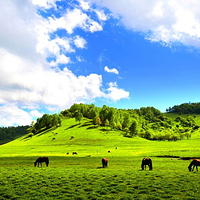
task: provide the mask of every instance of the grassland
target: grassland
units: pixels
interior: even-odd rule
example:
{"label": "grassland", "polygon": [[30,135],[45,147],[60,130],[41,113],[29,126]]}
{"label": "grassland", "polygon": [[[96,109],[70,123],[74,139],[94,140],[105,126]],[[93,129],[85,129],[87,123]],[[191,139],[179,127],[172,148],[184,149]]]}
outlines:
{"label": "grassland", "polygon": [[[123,137],[121,132],[117,131],[112,131],[91,125],[90,121],[86,119],[80,124],[76,123],[74,119],[63,120],[62,126],[39,134],[32,137],[25,136],[4,145],[0,145],[0,182],[2,183],[0,187],[0,199],[103,199],[200,199],[199,176],[199,172],[189,172],[187,167],[191,161],[184,158],[188,157],[200,157],[200,133],[196,130],[190,140],[182,140],[174,142],[160,141],[149,141],[139,137],[129,138]],[[141,171],[140,165],[143,157],[151,157],[153,162],[153,171]],[[40,156],[48,156],[50,160],[50,164],[48,168],[43,165],[43,167],[35,168],[32,163]],[[101,168],[101,157],[107,157],[109,161],[108,168]],[[79,155],[72,155],[72,152],[77,152]]]}

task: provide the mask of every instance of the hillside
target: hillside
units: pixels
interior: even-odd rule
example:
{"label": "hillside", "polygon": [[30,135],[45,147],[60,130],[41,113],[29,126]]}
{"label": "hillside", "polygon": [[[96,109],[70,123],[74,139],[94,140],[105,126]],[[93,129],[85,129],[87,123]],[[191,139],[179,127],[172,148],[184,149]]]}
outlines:
{"label": "hillside", "polygon": [[90,156],[99,157],[106,156],[110,157],[129,156],[137,156],[141,157],[150,156],[170,156],[191,157],[195,157],[199,156],[200,146],[199,147],[200,133],[196,131],[190,140],[182,140],[174,142],[162,141],[152,141],[136,136],[132,138],[123,136],[123,132],[118,130],[113,131],[100,127],[94,126],[91,122],[91,120],[85,119],[82,120],[81,124],[77,123],[74,118],[63,120],[61,127],[53,128],[47,131],[45,131],[31,137],[28,134],[9,143],[0,146],[0,149],[3,156],[39,156],[37,155],[45,156],[72,156],[72,152],[77,152],[78,155],[73,156],[84,157]]}

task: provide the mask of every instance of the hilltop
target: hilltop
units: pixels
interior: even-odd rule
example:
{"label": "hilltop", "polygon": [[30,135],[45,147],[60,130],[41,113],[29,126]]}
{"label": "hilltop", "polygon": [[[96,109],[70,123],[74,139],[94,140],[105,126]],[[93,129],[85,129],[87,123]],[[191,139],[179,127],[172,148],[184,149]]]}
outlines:
{"label": "hilltop", "polygon": [[[8,142],[22,135],[24,135],[28,132],[27,138],[33,138],[42,134],[52,130],[60,127],[61,129],[65,126],[67,119],[71,125],[73,120],[76,124],[70,126],[78,126],[79,123],[79,129],[82,133],[82,128],[85,126],[92,126],[90,128],[85,130],[88,134],[90,129],[107,132],[114,133],[117,135],[121,135],[121,137],[125,137],[129,138],[137,136],[150,140],[169,141],[175,141],[185,139],[190,139],[198,131],[200,124],[199,114],[182,114],[187,113],[189,109],[184,112],[175,112],[175,108],[179,107],[174,105],[173,109],[169,109],[169,112],[163,113],[153,107],[143,107],[139,109],[128,109],[128,110],[109,107],[105,105],[101,108],[97,107],[93,104],[89,105],[83,104],[73,104],[70,109],[63,110],[60,114],[52,114],[54,115],[45,114],[40,118],[37,119],[36,123],[32,122],[31,126],[18,127],[14,128],[14,127],[0,129],[12,130],[12,134],[2,134],[0,131],[0,139],[1,143]],[[188,107],[193,106],[194,108],[194,104],[187,104]],[[18,130],[27,130],[27,132],[21,131],[20,134]],[[13,129],[15,129],[17,133],[13,134]],[[180,107],[182,108],[183,106],[181,103]],[[184,109],[187,106],[184,104]]]}
{"label": "hilltop", "polygon": [[[198,156],[198,152],[190,152],[189,149],[199,149],[199,142],[200,136],[199,132],[195,132],[193,136],[190,140],[186,139],[174,142],[175,141],[170,142],[164,141],[163,142],[148,140],[138,136],[130,137],[124,137],[123,131],[106,129],[103,127],[94,126],[90,119],[83,118],[81,123],[76,122],[74,118],[62,120],[62,126],[58,127],[54,127],[48,130],[43,131],[30,137],[28,134],[9,143],[0,146],[2,155],[7,156],[36,156],[40,155],[57,156],[72,156],[72,152],[77,152],[77,156],[84,157],[91,156],[100,157],[104,155],[109,156],[167,156],[165,155],[185,157]],[[189,147],[191,144],[192,148]]]}

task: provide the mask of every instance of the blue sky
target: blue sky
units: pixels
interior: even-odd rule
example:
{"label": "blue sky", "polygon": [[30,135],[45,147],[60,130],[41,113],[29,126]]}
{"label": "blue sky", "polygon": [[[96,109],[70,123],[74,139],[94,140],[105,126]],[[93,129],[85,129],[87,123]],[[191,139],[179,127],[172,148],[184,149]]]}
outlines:
{"label": "blue sky", "polygon": [[133,0],[19,0],[8,0],[1,3],[0,32],[0,126],[25,125],[47,113],[58,113],[62,110],[69,108],[73,103],[81,103],[94,104],[101,107],[105,104],[112,107],[130,109],[152,106],[163,112],[171,106],[189,102],[199,102],[199,90],[200,80],[198,76],[200,71],[199,66],[200,56],[199,52],[200,44],[200,2],[196,0],[191,2],[182,0],[142,0],[138,1]]}

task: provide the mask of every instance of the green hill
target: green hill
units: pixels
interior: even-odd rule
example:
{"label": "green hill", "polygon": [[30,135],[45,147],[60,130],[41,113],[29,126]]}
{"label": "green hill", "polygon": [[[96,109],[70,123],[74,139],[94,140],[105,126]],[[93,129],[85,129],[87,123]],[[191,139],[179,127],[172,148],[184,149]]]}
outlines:
{"label": "green hill", "polygon": [[142,157],[149,156],[163,156],[167,155],[185,157],[193,157],[200,156],[199,151],[200,148],[199,143],[200,135],[199,131],[194,132],[192,138],[188,140],[185,139],[174,142],[162,141],[152,141],[136,136],[131,138],[129,137],[124,137],[124,131],[115,130],[111,131],[110,128],[100,127],[92,124],[91,120],[84,118],[80,124],[73,118],[69,119],[63,119],[62,126],[44,131],[30,137],[29,134],[8,143],[0,146],[0,149],[2,156],[50,156],[72,156],[72,152],[77,152],[79,157],[93,156],[98,157],[106,156],[110,157],[117,156],[138,156]]}

